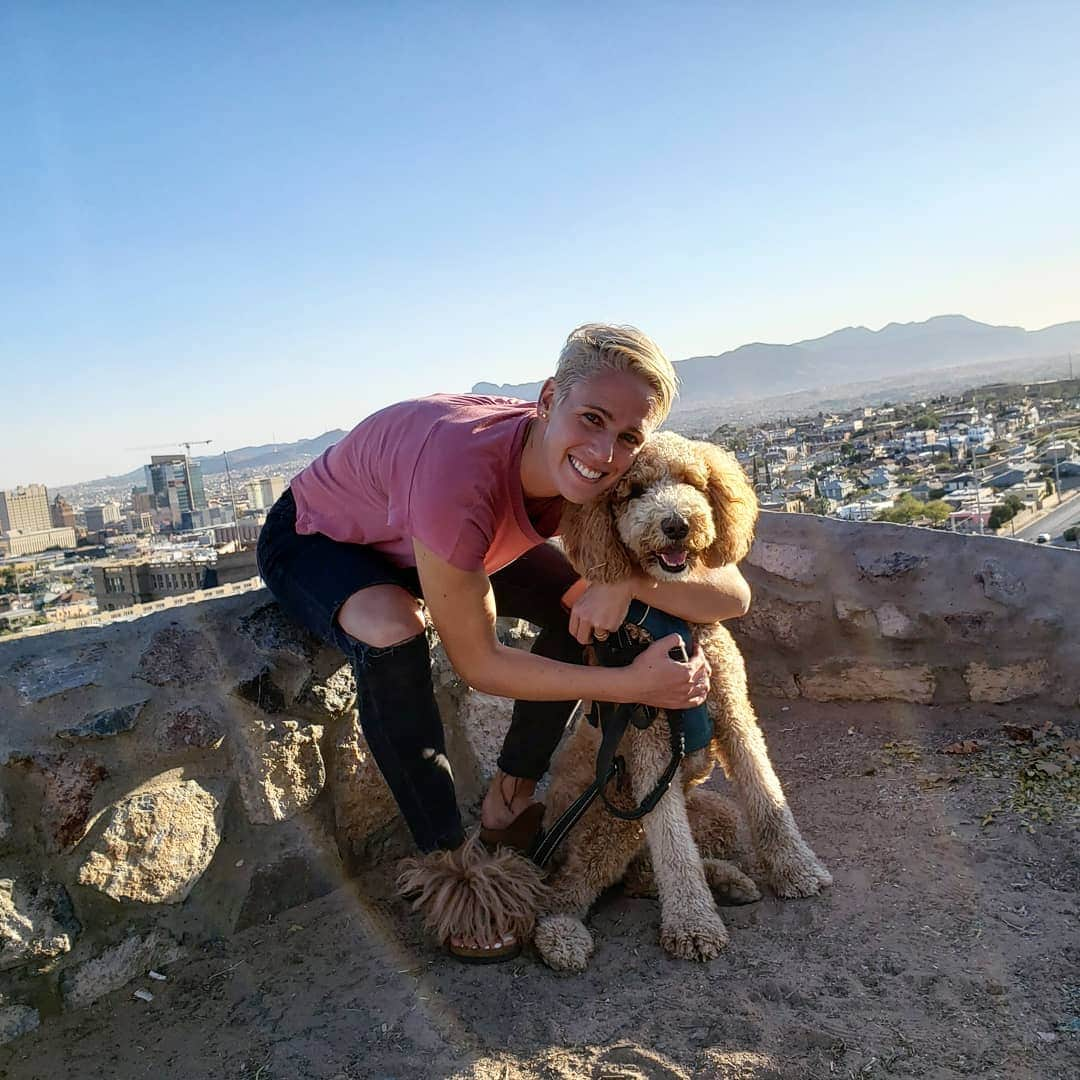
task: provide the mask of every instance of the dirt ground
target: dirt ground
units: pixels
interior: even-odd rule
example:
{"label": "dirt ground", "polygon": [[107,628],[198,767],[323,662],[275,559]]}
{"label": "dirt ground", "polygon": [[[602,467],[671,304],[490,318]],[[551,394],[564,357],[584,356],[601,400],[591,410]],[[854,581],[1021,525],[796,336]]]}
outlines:
{"label": "dirt ground", "polygon": [[[724,956],[708,965],[675,960],[660,950],[656,902],[610,894],[590,919],[599,945],[590,969],[582,976],[556,975],[530,955],[497,967],[466,967],[440,954],[391,891],[391,863],[307,904],[167,968],[168,981],[135,983],[81,1012],[47,1020],[38,1031],[0,1049],[0,1076],[14,1080],[185,1078],[264,1080],[449,1077],[494,1080],[514,1078],[672,1078],[963,1077],[1052,1079],[1080,1077],[1080,864],[1076,818],[1078,718],[1019,706],[973,706],[959,710],[901,705],[847,706],[766,700],[758,703],[774,760],[804,834],[835,875],[835,885],[819,898],[722,908],[732,938]],[[155,994],[148,1004],[131,997],[140,984]],[[1040,813],[1056,819],[1028,825]]]}

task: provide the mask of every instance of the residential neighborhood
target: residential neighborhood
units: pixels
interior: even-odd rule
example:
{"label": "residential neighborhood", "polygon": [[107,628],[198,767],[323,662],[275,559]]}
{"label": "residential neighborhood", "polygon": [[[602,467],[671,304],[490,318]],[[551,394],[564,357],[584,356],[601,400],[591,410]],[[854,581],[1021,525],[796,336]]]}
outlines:
{"label": "residential neighborhood", "polygon": [[[991,533],[1025,539],[1043,516],[1077,499],[1071,527],[1080,521],[1080,378],[1046,382],[992,385],[923,401],[860,407],[845,414],[820,413],[749,428],[722,425],[708,437],[733,450],[751,478],[763,508],[820,514],[861,521],[887,521],[964,532]],[[1075,530],[1065,526],[1061,539],[1075,544]]]}

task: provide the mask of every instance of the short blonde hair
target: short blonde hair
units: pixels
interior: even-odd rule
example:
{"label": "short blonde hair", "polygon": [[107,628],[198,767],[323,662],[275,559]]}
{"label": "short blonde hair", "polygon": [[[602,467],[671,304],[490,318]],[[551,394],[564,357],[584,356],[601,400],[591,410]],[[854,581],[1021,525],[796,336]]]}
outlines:
{"label": "short blonde hair", "polygon": [[601,370],[625,371],[641,377],[651,388],[654,405],[652,414],[659,426],[668,416],[678,391],[678,378],[672,364],[653,340],[635,327],[594,323],[581,325],[571,332],[560,354],[554,380],[559,398],[563,397],[571,387]]}

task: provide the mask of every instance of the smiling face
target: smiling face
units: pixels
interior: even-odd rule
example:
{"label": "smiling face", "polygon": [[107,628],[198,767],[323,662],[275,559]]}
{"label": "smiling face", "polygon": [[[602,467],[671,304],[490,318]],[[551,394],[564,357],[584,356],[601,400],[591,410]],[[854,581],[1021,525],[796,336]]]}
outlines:
{"label": "smiling face", "polygon": [[550,494],[557,494],[571,503],[582,504],[598,498],[616,485],[631,465],[654,424],[652,415],[655,410],[651,389],[645,380],[628,372],[602,370],[574,384],[560,397],[552,380],[545,383],[540,396],[541,452]]}

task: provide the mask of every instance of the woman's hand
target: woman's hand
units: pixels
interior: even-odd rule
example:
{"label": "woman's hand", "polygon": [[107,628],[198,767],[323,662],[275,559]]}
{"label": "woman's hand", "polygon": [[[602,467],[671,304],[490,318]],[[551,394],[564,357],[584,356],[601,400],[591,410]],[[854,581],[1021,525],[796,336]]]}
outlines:
{"label": "woman's hand", "polygon": [[569,620],[569,631],[581,645],[590,644],[594,636],[601,639],[620,628],[625,620],[630,603],[634,596],[634,580],[629,579],[615,584],[590,583],[572,605]]}
{"label": "woman's hand", "polygon": [[667,654],[682,642],[679,634],[670,634],[652,644],[624,670],[629,673],[634,687],[630,700],[646,705],[668,709],[685,709],[701,704],[708,695],[711,671],[704,654],[699,650],[686,662],[674,660]]}

